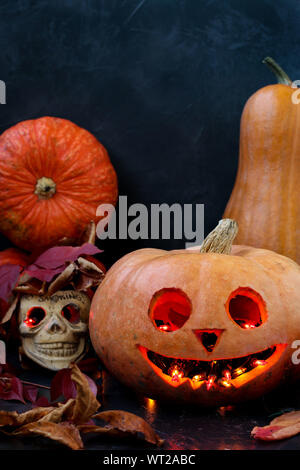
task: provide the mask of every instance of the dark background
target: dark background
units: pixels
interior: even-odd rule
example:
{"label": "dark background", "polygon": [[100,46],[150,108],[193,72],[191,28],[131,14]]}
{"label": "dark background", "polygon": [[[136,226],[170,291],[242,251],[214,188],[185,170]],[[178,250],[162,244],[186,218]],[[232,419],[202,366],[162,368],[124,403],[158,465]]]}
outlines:
{"label": "dark background", "polygon": [[[205,203],[205,233],[212,229],[222,214],[234,183],[238,160],[239,122],[243,107],[248,97],[258,89],[275,81],[271,73],[261,62],[266,55],[272,55],[294,80],[300,79],[300,2],[295,0],[64,0],[56,1],[0,0],[0,79],[7,83],[7,104],[1,106],[0,132],[22,120],[48,115],[66,118],[89,130],[106,146],[118,174],[120,194],[129,196],[129,203]],[[139,402],[132,393],[109,378],[109,407],[127,409],[147,418],[166,441],[166,449],[291,449],[299,448],[299,437],[267,446],[250,438],[250,432],[254,425],[266,425],[275,415],[288,409],[299,409],[299,387],[280,390],[251,404],[241,405],[223,416],[216,410],[199,410],[160,405],[152,417],[144,403]],[[105,250],[105,258],[109,264],[127,251],[149,245],[168,248],[183,247],[184,241],[111,241],[100,243]],[[0,448],[22,449],[55,448],[50,442],[14,440],[1,436]],[[24,372],[25,379],[49,384],[52,375],[48,370],[38,372]],[[136,448],[129,444],[93,442],[86,447],[94,449],[119,449]],[[1,402],[1,408],[12,409],[12,402]],[[9,247],[9,242],[2,237],[1,248]]]}
{"label": "dark background", "polygon": [[[299,79],[300,33],[300,2],[296,0],[39,0],[0,1],[0,78],[7,83],[7,104],[1,106],[0,132],[22,120],[48,115],[66,118],[89,130],[106,146],[118,174],[120,194],[128,196],[128,203],[200,203],[205,203],[205,232],[210,231],[221,217],[234,183],[238,160],[239,122],[243,107],[248,97],[258,89],[275,81],[270,71],[261,62],[266,55],[272,55],[293,79]],[[126,252],[145,246],[179,248],[184,246],[184,241],[110,241],[100,243],[106,253],[105,260],[110,263]],[[10,245],[3,237],[0,241],[3,248]]]}

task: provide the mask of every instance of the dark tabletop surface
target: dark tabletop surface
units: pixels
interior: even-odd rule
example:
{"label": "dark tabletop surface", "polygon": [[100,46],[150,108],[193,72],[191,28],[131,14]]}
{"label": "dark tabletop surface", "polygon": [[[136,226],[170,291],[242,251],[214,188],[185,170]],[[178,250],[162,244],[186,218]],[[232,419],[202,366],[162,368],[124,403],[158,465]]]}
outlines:
{"label": "dark tabletop surface", "polygon": [[[286,440],[270,443],[260,442],[253,439],[250,434],[254,426],[265,426],[276,416],[284,412],[300,409],[300,381],[292,385],[282,387],[257,400],[232,407],[213,409],[202,409],[195,406],[186,406],[176,403],[163,403],[138,396],[131,390],[127,388],[106,372],[103,372],[103,389],[102,410],[121,409],[137,414],[145,419],[165,441],[163,450],[295,450],[300,449],[300,435]],[[110,438],[105,439],[101,436],[84,437],[85,450],[132,450],[155,449],[141,441]],[[11,438],[0,434],[0,450],[61,450],[62,446],[52,441],[41,438]],[[49,385],[55,373],[47,370],[40,369],[22,371],[19,377],[26,380],[45,385]],[[0,409],[23,411],[32,407],[15,401],[6,401],[0,400]],[[48,395],[48,390],[41,390],[40,394]]]}

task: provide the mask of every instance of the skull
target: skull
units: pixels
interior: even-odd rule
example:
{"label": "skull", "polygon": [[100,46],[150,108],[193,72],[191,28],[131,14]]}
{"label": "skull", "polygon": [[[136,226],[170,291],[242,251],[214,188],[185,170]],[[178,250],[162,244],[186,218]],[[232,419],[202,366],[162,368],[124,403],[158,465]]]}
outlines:
{"label": "skull", "polygon": [[23,295],[20,300],[19,319],[19,328],[23,351],[30,359],[44,367],[53,370],[58,370],[68,367],[70,363],[77,361],[85,354],[87,347],[87,342],[88,322],[90,306],[90,298],[84,293],[72,290],[55,292],[52,296]]}

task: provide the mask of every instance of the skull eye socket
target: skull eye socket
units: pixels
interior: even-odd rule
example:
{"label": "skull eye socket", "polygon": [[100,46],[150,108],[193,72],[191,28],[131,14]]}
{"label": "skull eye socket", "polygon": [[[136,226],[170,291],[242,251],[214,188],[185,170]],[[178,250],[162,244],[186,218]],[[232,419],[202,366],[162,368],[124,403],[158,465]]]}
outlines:
{"label": "skull eye socket", "polygon": [[36,326],[43,320],[46,315],[46,313],[44,309],[40,307],[33,307],[28,310],[28,311],[26,315],[26,320],[25,318],[24,322],[26,326],[31,328]]}
{"label": "skull eye socket", "polygon": [[226,304],[226,310],[231,319],[243,329],[250,329],[258,327],[265,322],[267,318],[266,307],[264,300],[256,291],[247,287],[245,288],[239,288],[232,293],[229,297]]}
{"label": "skull eye socket", "polygon": [[75,304],[74,304],[71,303],[65,306],[64,306],[61,312],[63,317],[68,321],[71,323],[75,324],[79,322],[80,320],[80,308]]}
{"label": "skull eye socket", "polygon": [[165,332],[172,332],[181,328],[189,318],[191,313],[192,307],[190,300],[184,292],[179,289],[171,288],[166,288],[155,293],[151,301],[149,311],[149,315],[155,327],[159,330]]}

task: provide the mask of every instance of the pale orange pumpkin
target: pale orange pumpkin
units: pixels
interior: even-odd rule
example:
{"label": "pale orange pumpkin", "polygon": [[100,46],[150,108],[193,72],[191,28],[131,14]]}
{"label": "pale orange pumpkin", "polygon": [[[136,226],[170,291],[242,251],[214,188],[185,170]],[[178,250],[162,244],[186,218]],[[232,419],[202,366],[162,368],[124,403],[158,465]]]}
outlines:
{"label": "pale orange pumpkin", "polygon": [[277,75],[279,83],[267,86],[259,90],[250,97],[245,106],[242,114],[240,130],[240,142],[239,165],[234,187],[223,216],[235,219],[239,225],[239,231],[236,242],[256,247],[269,249],[289,257],[300,264],[300,187],[299,183],[300,173],[300,105],[293,102],[293,95],[298,92],[292,85],[291,81],[279,66],[270,57],[264,60]]}
{"label": "pale orange pumpkin", "polygon": [[148,396],[193,402],[202,405],[224,405],[254,398],[272,389],[285,379],[300,376],[300,368],[291,361],[293,340],[300,338],[300,266],[288,258],[270,251],[243,246],[230,246],[236,233],[236,224],[230,220],[224,220],[206,239],[200,250],[178,250],[169,252],[157,249],[144,249],[133,252],[120,259],[108,272],[103,282],[96,292],[92,302],[90,318],[90,333],[93,346],[108,370],[127,385]]}
{"label": "pale orange pumpkin", "polygon": [[42,251],[51,246],[57,245],[62,238],[66,237],[71,239],[80,240],[82,234],[90,222],[101,220],[96,215],[96,209],[102,203],[115,204],[117,197],[117,177],[105,148],[92,134],[67,120],[51,117],[44,117],[38,119],[21,122],[7,130],[0,137],[0,229],[15,245],[30,251]]}

